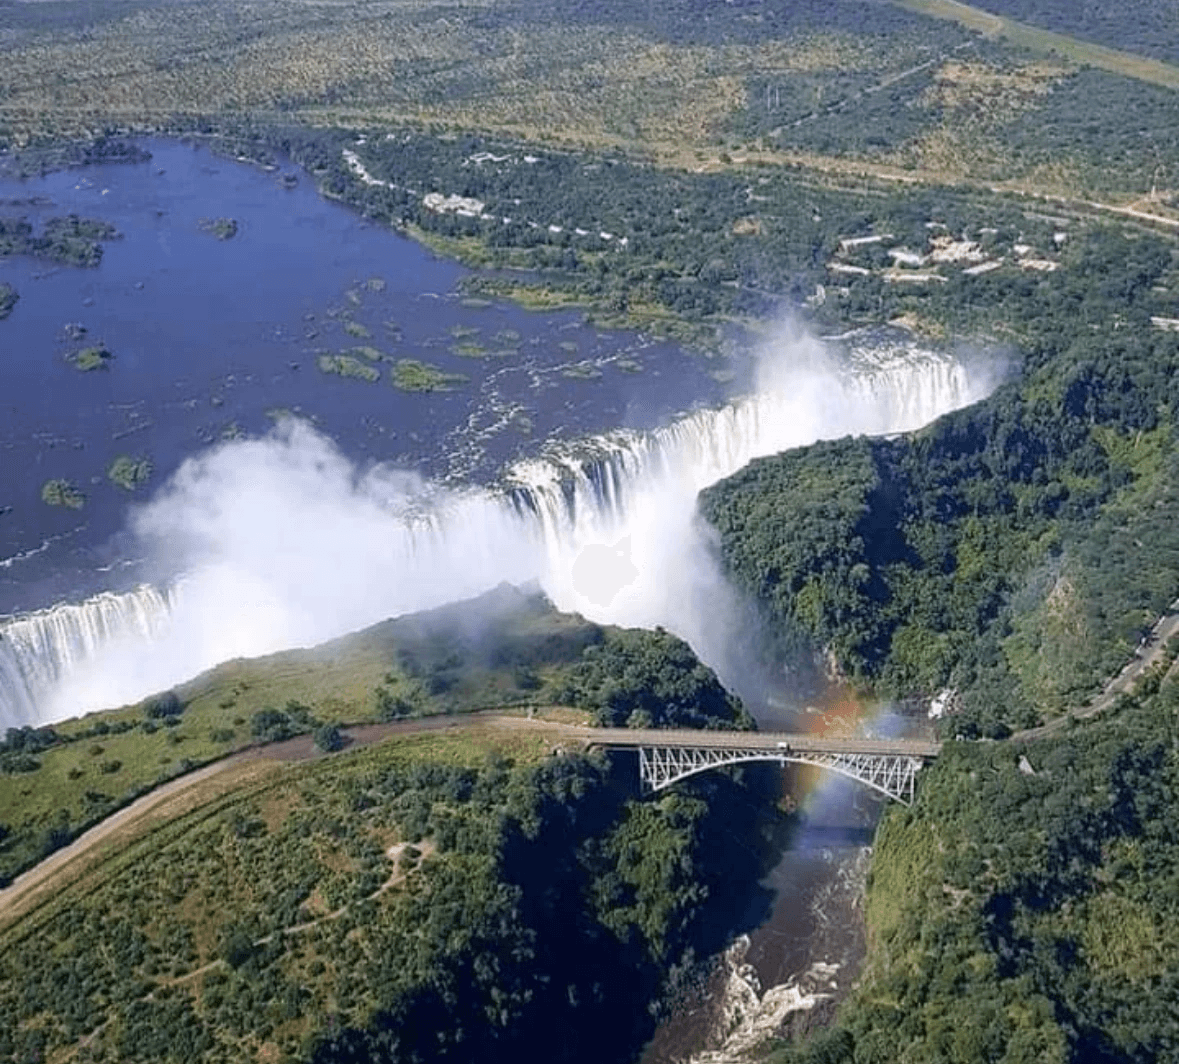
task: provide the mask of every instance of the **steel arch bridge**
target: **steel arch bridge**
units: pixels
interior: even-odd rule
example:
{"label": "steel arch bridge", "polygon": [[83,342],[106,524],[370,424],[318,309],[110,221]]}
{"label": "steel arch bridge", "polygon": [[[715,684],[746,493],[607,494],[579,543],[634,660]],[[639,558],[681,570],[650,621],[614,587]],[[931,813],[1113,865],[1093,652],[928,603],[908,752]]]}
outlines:
{"label": "steel arch bridge", "polygon": [[647,793],[656,793],[679,781],[720,766],[757,761],[811,765],[851,778],[900,803],[911,804],[915,793],[917,772],[940,752],[940,744],[914,740],[826,739],[790,734],[662,730],[594,729],[586,744],[591,747],[638,751],[641,784]]}

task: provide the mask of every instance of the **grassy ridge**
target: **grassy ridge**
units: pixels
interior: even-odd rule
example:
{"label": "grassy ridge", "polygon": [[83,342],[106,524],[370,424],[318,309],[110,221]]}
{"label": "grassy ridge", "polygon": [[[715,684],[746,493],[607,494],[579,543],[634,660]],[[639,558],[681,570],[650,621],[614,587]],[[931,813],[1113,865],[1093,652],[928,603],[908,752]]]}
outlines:
{"label": "grassy ridge", "polygon": [[193,769],[253,745],[338,724],[397,720],[404,717],[555,704],[580,707],[606,723],[625,724],[632,713],[638,723],[698,725],[706,719],[724,720],[728,726],[748,726],[748,717],[681,641],[662,633],[614,631],[556,611],[545,600],[504,588],[473,602],[385,622],[314,649],[228,662],[160,697],[41,730],[11,729],[0,757],[0,874],[7,880],[139,795]]}
{"label": "grassy ridge", "polygon": [[[458,734],[419,735],[302,764],[253,762],[213,776],[69,872],[50,895],[37,895],[0,934],[0,1058],[64,1057],[156,1061],[455,1059],[499,1053],[576,1060],[588,1052],[618,1060],[636,1053],[651,1030],[654,1005],[668,967],[719,947],[724,929],[756,913],[766,836],[782,827],[767,796],[720,776],[656,802],[635,802],[633,772],[614,777],[604,761],[551,756],[551,738],[530,731],[475,726]],[[487,696],[479,650],[514,653],[509,664],[534,676],[560,665],[568,695],[610,720],[629,711],[656,725],[697,714],[710,726],[732,726],[736,704],[684,646],[666,635],[598,630],[581,620],[517,601],[514,613],[470,607],[406,619],[398,628],[401,669],[417,684],[444,678],[438,698],[460,699],[465,682]],[[374,648],[389,645],[376,630],[361,635]]]}

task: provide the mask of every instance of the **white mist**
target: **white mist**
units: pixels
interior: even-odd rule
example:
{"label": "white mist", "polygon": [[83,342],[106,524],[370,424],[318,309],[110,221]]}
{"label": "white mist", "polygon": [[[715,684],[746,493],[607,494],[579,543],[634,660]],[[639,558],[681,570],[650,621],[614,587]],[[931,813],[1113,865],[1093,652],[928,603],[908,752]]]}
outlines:
{"label": "white mist", "polygon": [[737,626],[738,601],[717,569],[695,506],[699,491],[758,457],[830,437],[908,431],[990,392],[997,374],[970,372],[954,359],[906,348],[861,351],[849,362],[837,363],[819,342],[798,334],[782,337],[762,361],[756,394],[720,409],[699,411],[651,433],[620,431],[552,449],[505,472],[506,490],[452,491],[388,467],[357,468],[327,439],[303,423],[288,420],[263,439],[227,443],[189,459],[151,502],[132,513],[131,528],[141,547],[168,572],[182,575],[169,597],[150,589],[36,613],[5,626],[0,644],[0,725],[40,723],[127,702],[185,680],[224,660],[317,643],[393,616],[476,595],[501,583],[537,580],[557,605],[601,622],[668,629],[682,636],[724,677]]}

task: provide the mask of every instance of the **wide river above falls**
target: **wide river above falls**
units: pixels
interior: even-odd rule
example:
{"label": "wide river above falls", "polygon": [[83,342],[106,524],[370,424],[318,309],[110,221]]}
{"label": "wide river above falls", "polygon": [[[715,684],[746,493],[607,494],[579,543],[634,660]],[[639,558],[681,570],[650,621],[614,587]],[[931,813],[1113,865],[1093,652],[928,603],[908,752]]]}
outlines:
{"label": "wide river above falls", "polygon": [[[134,508],[153,498],[187,458],[212,452],[222,441],[264,437],[287,411],[311,422],[352,463],[345,480],[383,463],[448,488],[492,484],[510,464],[617,429],[638,430],[621,443],[606,441],[601,464],[536,465],[523,508],[505,507],[503,497],[471,490],[432,524],[432,539],[402,541],[392,519],[354,575],[379,596],[398,589],[405,558],[432,560],[422,579],[437,584],[485,555],[548,579],[560,606],[583,609],[608,601],[576,587],[576,566],[587,544],[630,571],[630,558],[611,555],[623,541],[646,576],[619,594],[619,612],[594,618],[666,626],[690,638],[687,621],[696,616],[724,654],[693,638],[695,649],[719,669],[730,645],[746,642],[715,581],[708,584],[692,518],[695,492],[753,458],[828,435],[910,429],[988,390],[945,354],[912,351],[907,338],[872,339],[860,372],[845,373],[831,361],[751,395],[759,362],[749,353],[709,358],[633,333],[597,329],[576,311],[537,313],[464,295],[465,270],[321,197],[307,176],[286,164],[271,172],[218,157],[199,145],[152,140],[150,162],[89,167],[22,181],[0,180],[0,217],[26,217],[38,229],[50,218],[72,213],[116,226],[97,269],[63,267],[28,258],[0,259],[0,280],[18,289],[20,302],[0,327],[0,617],[112,591],[114,605],[37,614],[8,628],[9,678],[21,697],[1,713],[34,712],[40,698],[101,652],[99,615],[138,618],[135,586],[153,577],[125,530]],[[749,1014],[763,989],[795,981],[803,998],[821,1003],[845,992],[863,950],[859,905],[866,851],[880,807],[855,787],[817,787],[814,779],[794,790],[804,809],[799,835],[765,885],[775,899],[748,942],[696,1003],[689,1001],[659,1030],[646,1059],[663,1064],[722,1046],[718,1031],[733,1031],[730,1006]],[[158,594],[149,604],[178,629],[175,646],[161,652],[145,639],[135,669],[175,654],[178,665],[151,690],[179,681],[220,658],[185,657],[197,632],[224,634],[223,616],[201,617],[201,607],[225,587],[178,566],[187,583],[169,607]],[[793,706],[798,692],[784,689],[749,703],[765,726],[821,729],[823,713]],[[152,477],[132,494],[107,477],[118,457],[151,461]],[[407,391],[406,361],[454,376],[446,390]],[[81,509],[46,505],[41,489],[53,479],[69,480],[86,498]],[[380,376],[375,382],[326,373],[319,360],[344,353]],[[114,355],[106,367],[83,373],[69,356],[100,342]],[[331,501],[310,498],[288,524],[306,526]],[[211,231],[214,219],[234,219],[237,233],[224,241]],[[324,638],[381,618],[361,611]],[[199,491],[186,512],[196,522],[207,517]],[[324,576],[329,585],[350,575],[330,563]]]}
{"label": "wide river above falls", "polygon": [[[461,286],[468,271],[320,196],[307,176],[287,165],[271,172],[216,156],[201,146],[151,139],[151,162],[92,166],[21,181],[0,180],[0,217],[28,219],[38,232],[45,220],[72,213],[114,224],[121,236],[108,242],[98,268],[63,267],[32,258],[0,258],[0,280],[16,287],[21,300],[0,327],[0,615],[137,582],[138,573],[111,574],[110,565],[128,563],[111,539],[123,526],[131,497],[105,475],[115,457],[149,458],[155,470],[140,498],[162,483],[184,458],[225,437],[266,432],[280,410],[308,417],[358,462],[388,462],[448,481],[489,479],[508,461],[555,437],[578,437],[617,427],[649,428],[697,404],[723,401],[735,368],[632,333],[600,331],[575,312],[531,313],[508,304],[465,299]],[[406,391],[392,385],[401,360],[414,360],[467,379],[438,391]],[[382,374],[375,383],[323,373],[319,355],[348,352]],[[45,481],[72,481],[87,498],[79,511],[46,506],[39,497]],[[115,355],[106,369],[82,373],[67,358],[100,342]],[[237,222],[237,235],[222,241],[202,223],[222,218]]]}

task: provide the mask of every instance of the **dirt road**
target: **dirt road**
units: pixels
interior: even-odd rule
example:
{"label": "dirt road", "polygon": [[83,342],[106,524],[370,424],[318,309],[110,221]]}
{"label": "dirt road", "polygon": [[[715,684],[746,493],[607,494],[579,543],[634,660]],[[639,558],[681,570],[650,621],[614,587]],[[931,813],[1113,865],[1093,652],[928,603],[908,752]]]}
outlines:
{"label": "dirt road", "polygon": [[[327,756],[316,748],[310,734],[245,750],[162,784],[110,816],[15,879],[8,887],[0,890],[0,927],[8,926],[94,867],[120,852],[143,834],[241,787],[260,780],[287,763],[311,760]],[[478,727],[530,730],[542,729],[558,743],[577,740],[582,729],[556,722],[509,715],[499,710],[448,716],[429,717],[389,723],[353,726],[344,730],[348,749],[360,748],[397,736]]]}

